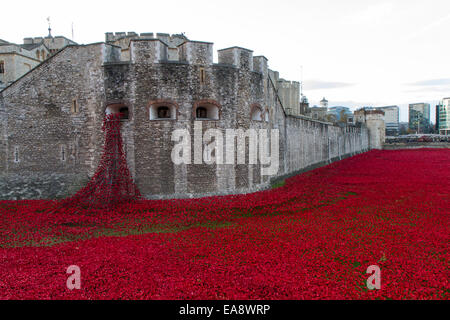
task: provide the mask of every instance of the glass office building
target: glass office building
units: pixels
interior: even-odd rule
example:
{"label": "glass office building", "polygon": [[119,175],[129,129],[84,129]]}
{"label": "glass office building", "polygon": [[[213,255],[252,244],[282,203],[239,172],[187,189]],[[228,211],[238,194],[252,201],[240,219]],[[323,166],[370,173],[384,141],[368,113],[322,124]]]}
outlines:
{"label": "glass office building", "polygon": [[442,102],[439,106],[437,111],[439,111],[438,116],[438,126],[439,134],[446,135],[450,135],[450,98],[444,98]]}
{"label": "glass office building", "polygon": [[429,133],[430,129],[430,123],[431,113],[430,104],[424,103],[418,103],[414,104],[409,104],[409,129],[418,133]]}

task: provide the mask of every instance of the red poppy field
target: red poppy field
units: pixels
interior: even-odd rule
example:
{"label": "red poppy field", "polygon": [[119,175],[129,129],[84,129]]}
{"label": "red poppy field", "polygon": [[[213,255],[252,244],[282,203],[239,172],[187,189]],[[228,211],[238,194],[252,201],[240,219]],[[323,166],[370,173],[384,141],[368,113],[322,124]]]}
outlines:
{"label": "red poppy field", "polygon": [[[157,201],[139,201],[119,207],[114,211],[95,210],[59,213],[48,212],[53,201],[0,201],[0,299],[249,299],[253,300],[344,299],[450,299],[449,245],[450,241],[450,149],[431,150],[371,151],[289,179],[283,187],[254,194],[189,200]],[[381,290],[368,290],[366,269],[373,264],[381,268]],[[67,268],[73,265],[79,266],[81,273],[81,289],[72,291],[67,288]]]}

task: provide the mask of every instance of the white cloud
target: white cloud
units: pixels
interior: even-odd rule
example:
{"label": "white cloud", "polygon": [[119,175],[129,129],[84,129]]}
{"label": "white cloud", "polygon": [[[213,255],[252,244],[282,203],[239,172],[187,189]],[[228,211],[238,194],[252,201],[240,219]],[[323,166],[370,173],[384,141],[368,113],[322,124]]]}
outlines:
{"label": "white cloud", "polygon": [[447,15],[432,22],[428,24],[422,28],[408,35],[405,39],[407,41],[413,40],[413,39],[427,34],[427,33],[440,26],[447,23],[448,26],[450,23],[450,14],[447,14]]}
{"label": "white cloud", "polygon": [[324,81],[316,80],[307,80],[305,81],[304,82],[304,89],[306,90],[310,90],[331,89],[342,88],[345,87],[354,86],[354,84],[341,82]]}
{"label": "white cloud", "polygon": [[418,81],[413,83],[409,83],[408,85],[415,86],[446,86],[450,85],[450,78],[446,78],[442,79],[435,79]]}
{"label": "white cloud", "polygon": [[360,25],[375,24],[384,23],[386,20],[386,18],[394,14],[395,10],[395,3],[391,2],[381,2],[381,1],[375,4],[366,6],[365,8],[357,12],[353,12],[349,14],[344,15],[342,19],[344,23]]}

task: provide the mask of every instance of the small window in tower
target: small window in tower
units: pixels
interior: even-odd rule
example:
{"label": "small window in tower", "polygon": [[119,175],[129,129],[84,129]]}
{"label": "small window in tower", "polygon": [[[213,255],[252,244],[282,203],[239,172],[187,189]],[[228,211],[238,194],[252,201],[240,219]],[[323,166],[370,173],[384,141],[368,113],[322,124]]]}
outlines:
{"label": "small window in tower", "polygon": [[215,121],[220,119],[220,105],[216,102],[212,100],[201,100],[203,101],[196,102],[194,106],[193,115],[193,116],[196,120]]}
{"label": "small window in tower", "polygon": [[19,163],[20,162],[19,153],[19,147],[16,146],[14,149],[14,161],[15,163]]}
{"label": "small window in tower", "polygon": [[196,115],[197,119],[207,119],[208,117],[207,113],[207,109],[204,107],[198,107],[196,111]]}
{"label": "small window in tower", "polygon": [[66,160],[66,150],[65,146],[61,146],[61,161],[65,162]]}
{"label": "small window in tower", "polygon": [[79,109],[78,104],[76,99],[75,99],[73,100],[72,101],[71,111],[73,114],[77,114],[79,111]]}
{"label": "small window in tower", "polygon": [[206,77],[205,68],[200,68],[200,83],[203,84],[205,83],[206,79]]}
{"label": "small window in tower", "polygon": [[129,118],[129,109],[127,107],[124,107],[120,108],[119,112],[121,115],[121,119],[124,120],[128,120]]}
{"label": "small window in tower", "polygon": [[158,119],[170,119],[171,117],[171,115],[169,107],[165,106],[160,106],[157,111],[158,117]]}
{"label": "small window in tower", "polygon": [[0,61],[0,74],[4,74],[5,72],[5,66],[4,61]]}
{"label": "small window in tower", "polygon": [[160,100],[156,101],[154,101],[150,104],[149,109],[149,117],[151,121],[160,121],[177,120],[177,107],[175,103],[170,101]]}
{"label": "small window in tower", "polygon": [[40,52],[38,49],[36,52],[36,57],[39,61],[40,59]]}

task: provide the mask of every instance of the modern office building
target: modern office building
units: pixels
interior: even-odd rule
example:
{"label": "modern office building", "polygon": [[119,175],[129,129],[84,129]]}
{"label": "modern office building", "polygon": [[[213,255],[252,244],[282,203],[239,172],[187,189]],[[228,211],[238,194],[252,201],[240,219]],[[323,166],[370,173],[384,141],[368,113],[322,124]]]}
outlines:
{"label": "modern office building", "polygon": [[440,104],[436,105],[436,117],[435,115],[436,119],[435,130],[438,135],[439,133],[439,118],[440,118],[439,116],[441,104],[441,101]]}
{"label": "modern office building", "polygon": [[394,105],[395,106],[390,106],[378,107],[375,109],[384,111],[385,115],[386,136],[397,136],[399,133],[399,129],[400,109],[398,106]]}
{"label": "modern office building", "polygon": [[436,128],[439,132],[439,134],[446,135],[450,135],[450,98],[444,98],[438,107],[436,118]]}
{"label": "modern office building", "polygon": [[409,124],[408,122],[400,122],[399,125],[399,135],[406,135],[408,134]]}
{"label": "modern office building", "polygon": [[429,133],[430,129],[430,120],[431,116],[430,111],[430,104],[426,103],[417,103],[409,105],[409,129],[418,133]]}

